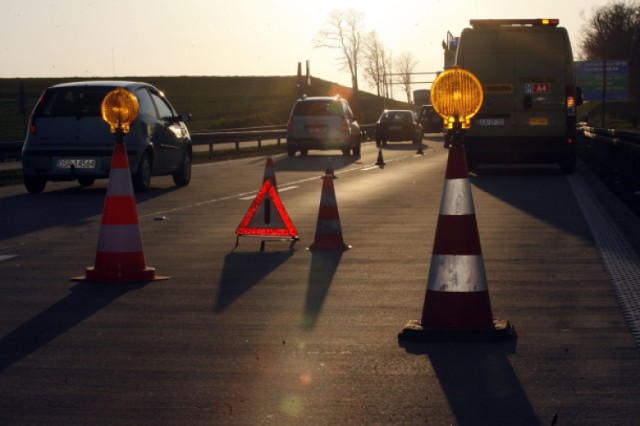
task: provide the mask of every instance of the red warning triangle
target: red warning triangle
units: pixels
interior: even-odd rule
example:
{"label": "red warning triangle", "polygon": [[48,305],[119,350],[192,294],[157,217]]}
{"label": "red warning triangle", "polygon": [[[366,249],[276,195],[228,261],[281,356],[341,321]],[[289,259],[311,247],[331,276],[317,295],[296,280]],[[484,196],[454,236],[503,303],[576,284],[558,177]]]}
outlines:
{"label": "red warning triangle", "polygon": [[236,235],[248,235],[272,237],[293,237],[297,238],[298,234],[296,229],[287,213],[275,187],[269,179],[264,181],[261,188],[246,214],[238,227],[236,231]]}

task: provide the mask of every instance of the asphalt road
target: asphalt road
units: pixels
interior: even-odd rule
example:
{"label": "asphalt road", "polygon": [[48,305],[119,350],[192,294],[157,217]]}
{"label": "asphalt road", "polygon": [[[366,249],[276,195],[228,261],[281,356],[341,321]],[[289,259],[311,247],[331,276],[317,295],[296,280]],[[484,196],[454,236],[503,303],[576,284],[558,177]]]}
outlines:
{"label": "asphalt road", "polygon": [[[378,151],[372,143],[364,144],[362,158],[355,160],[333,152],[312,151],[307,158],[274,157],[279,196],[302,238],[290,252],[286,243],[271,242],[261,254],[259,240],[243,237],[235,250],[235,231],[263,181],[264,157],[195,165],[192,185],[176,190],[170,177],[154,178],[150,192],[135,196],[147,263],[170,280],[134,285],[108,285],[70,281],[94,262],[107,181],[85,189],[71,183],[50,183],[42,195],[26,194],[21,185],[0,189],[0,424],[99,425],[267,424],[546,425],[633,425],[640,416],[640,352],[619,305],[575,188],[592,188],[585,170],[570,179],[553,167],[492,169],[470,178],[494,316],[514,323],[519,337],[514,343],[401,344],[396,337],[407,321],[420,318],[448,154],[437,137],[426,141],[425,155],[418,157],[410,144],[392,144],[384,149],[385,168],[375,167]],[[322,183],[321,176],[329,165],[336,170],[335,190],[344,240],[353,248],[342,253],[305,251],[314,240]]]}

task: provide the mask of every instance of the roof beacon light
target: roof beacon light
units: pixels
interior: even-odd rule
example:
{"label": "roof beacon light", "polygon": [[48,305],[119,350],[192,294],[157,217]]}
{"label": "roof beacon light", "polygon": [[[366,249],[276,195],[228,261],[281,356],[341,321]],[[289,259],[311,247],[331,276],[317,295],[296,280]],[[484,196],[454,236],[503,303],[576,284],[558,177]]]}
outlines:
{"label": "roof beacon light", "polygon": [[126,134],[130,131],[130,126],[137,117],[139,110],[138,100],[134,94],[123,88],[117,88],[106,95],[101,104],[101,112],[103,120],[109,124],[111,133],[115,133],[119,131]]}
{"label": "roof beacon light", "polygon": [[435,110],[444,120],[447,129],[453,129],[457,122],[461,128],[465,129],[470,127],[471,119],[479,110],[483,101],[483,90],[480,82],[474,74],[458,66],[454,66],[441,74],[436,78],[431,88],[431,102]]}

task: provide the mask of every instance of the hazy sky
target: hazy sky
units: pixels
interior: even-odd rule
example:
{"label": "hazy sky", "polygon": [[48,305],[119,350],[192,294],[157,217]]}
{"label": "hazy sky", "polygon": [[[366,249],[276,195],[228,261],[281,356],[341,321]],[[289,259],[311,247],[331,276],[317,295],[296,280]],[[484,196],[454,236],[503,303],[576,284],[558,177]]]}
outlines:
{"label": "hazy sky", "polygon": [[[472,18],[560,18],[560,25],[568,28],[576,56],[581,29],[596,7],[607,4],[608,0],[401,0],[386,1],[356,0],[230,0],[2,0],[2,23],[0,27],[0,78],[33,77],[97,77],[198,75],[217,76],[240,75],[295,75],[298,61],[310,60],[312,76],[350,86],[349,74],[338,67],[335,50],[313,48],[313,40],[325,25],[330,12],[350,8],[364,13],[364,23],[367,30],[376,30],[380,39],[396,56],[410,50],[418,61],[417,72],[437,71],[443,67],[441,42],[448,31],[457,36]],[[369,88],[361,75],[360,88]]]}

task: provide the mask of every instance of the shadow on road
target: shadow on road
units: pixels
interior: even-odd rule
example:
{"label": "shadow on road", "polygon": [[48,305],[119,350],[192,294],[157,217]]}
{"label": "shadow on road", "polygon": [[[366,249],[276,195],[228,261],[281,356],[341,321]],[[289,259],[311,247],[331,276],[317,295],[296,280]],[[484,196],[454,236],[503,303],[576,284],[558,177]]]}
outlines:
{"label": "shadow on road", "polygon": [[309,275],[308,286],[302,323],[304,329],[313,329],[320,314],[336,271],[341,259],[343,251],[312,251],[311,265]]}
{"label": "shadow on road", "polygon": [[0,340],[0,372],[37,350],[99,311],[128,292],[142,288],[148,283],[123,285],[99,284],[82,282],[71,288],[69,295],[45,310],[11,332]]}
{"label": "shadow on road", "polygon": [[539,420],[506,355],[515,353],[517,341],[498,343],[421,343],[400,341],[400,345],[409,353],[417,355],[426,355],[442,387],[458,425],[463,426],[490,425],[540,425]]}
{"label": "shadow on road", "polygon": [[217,312],[222,312],[245,293],[288,260],[296,252],[290,251],[285,252],[263,252],[237,253],[233,252],[226,255],[219,285],[214,310]]}

